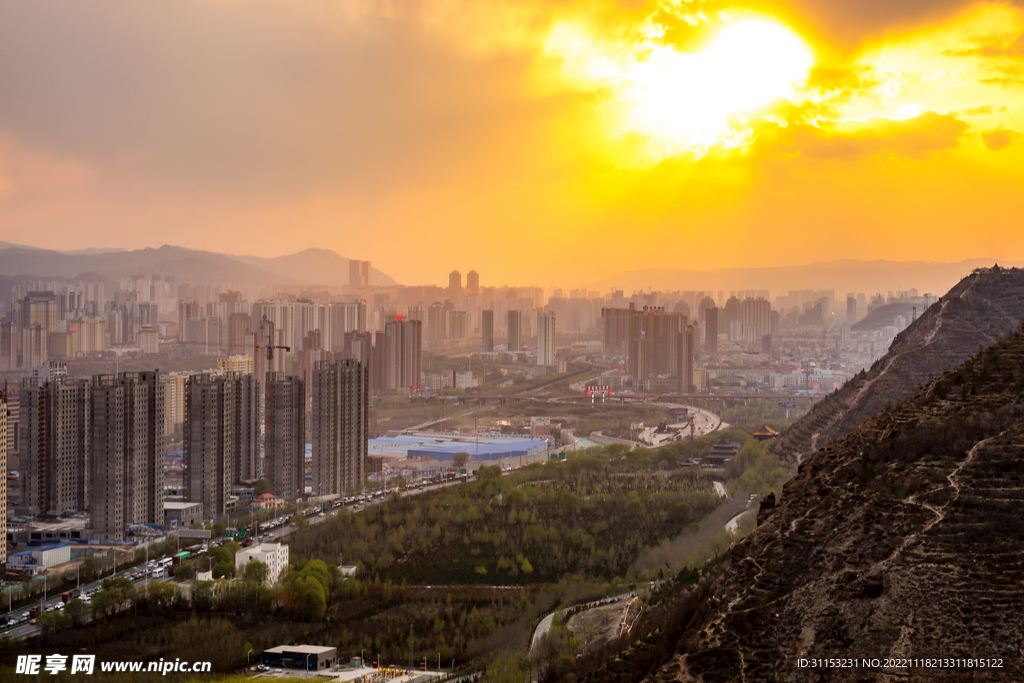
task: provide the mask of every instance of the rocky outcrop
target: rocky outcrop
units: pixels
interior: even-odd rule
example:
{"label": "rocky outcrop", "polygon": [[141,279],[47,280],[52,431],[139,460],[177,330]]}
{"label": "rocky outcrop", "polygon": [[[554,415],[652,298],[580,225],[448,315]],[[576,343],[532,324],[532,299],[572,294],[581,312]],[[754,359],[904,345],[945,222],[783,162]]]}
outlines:
{"label": "rocky outcrop", "polygon": [[965,278],[895,338],[888,352],[869,369],[817,404],[812,411],[785,430],[772,447],[773,452],[786,462],[799,462],[819,448],[850,432],[868,418],[899,402],[917,388],[942,373],[961,364],[973,355],[995,343],[999,338],[1014,331],[1024,316],[1024,269],[1007,269],[996,267],[977,270]]}
{"label": "rocky outcrop", "polygon": [[[1024,333],[1014,334],[915,391],[897,407],[876,416],[806,459],[758,528],[733,549],[732,560],[686,626],[674,657],[646,680],[655,681],[1024,681]],[[960,658],[961,664],[885,668],[887,660]],[[834,658],[856,666],[800,667],[799,662]],[[968,666],[964,659],[987,659],[984,666]]]}

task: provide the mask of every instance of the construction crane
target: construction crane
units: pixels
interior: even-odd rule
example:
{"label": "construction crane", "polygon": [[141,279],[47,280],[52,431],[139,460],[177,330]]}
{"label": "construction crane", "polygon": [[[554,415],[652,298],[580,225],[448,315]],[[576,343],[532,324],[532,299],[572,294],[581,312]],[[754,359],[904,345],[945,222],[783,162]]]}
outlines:
{"label": "construction crane", "polygon": [[242,348],[253,351],[254,360],[258,349],[262,348],[266,348],[266,358],[268,362],[273,361],[273,353],[274,349],[280,349],[290,353],[290,347],[283,345],[260,345],[256,340],[251,344],[236,344],[212,342],[182,341],[167,342],[166,346],[179,345],[188,345],[209,346],[231,348]]}

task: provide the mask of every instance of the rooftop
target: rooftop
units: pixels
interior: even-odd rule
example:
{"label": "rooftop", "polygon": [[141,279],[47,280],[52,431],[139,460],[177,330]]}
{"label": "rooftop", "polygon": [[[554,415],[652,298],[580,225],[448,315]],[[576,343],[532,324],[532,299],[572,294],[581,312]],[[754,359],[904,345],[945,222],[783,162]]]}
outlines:
{"label": "rooftop", "polygon": [[198,502],[186,502],[164,501],[164,510],[182,510],[189,509],[193,507],[202,505]]}
{"label": "rooftop", "polygon": [[450,460],[455,453],[464,452],[469,454],[471,460],[490,460],[533,453],[547,448],[548,440],[541,438],[535,438],[508,436],[485,436],[446,434],[426,432],[416,432],[369,439],[369,453],[372,457],[388,454],[402,454],[408,456],[426,456],[440,460]]}
{"label": "rooftop", "polygon": [[277,654],[290,653],[313,654],[324,654],[337,650],[333,647],[306,645],[284,645],[264,650],[264,652]]}

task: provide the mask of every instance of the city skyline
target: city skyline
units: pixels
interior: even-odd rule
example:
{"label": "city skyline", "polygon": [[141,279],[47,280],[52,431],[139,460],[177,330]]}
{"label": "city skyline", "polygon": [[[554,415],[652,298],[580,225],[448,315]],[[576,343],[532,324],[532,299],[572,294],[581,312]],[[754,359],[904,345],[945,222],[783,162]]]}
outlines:
{"label": "city skyline", "polygon": [[[463,2],[434,0],[399,7],[380,3],[223,3],[206,0],[147,6],[112,0],[94,3],[0,4],[0,70],[10,94],[0,116],[0,228],[6,241],[26,242],[22,235],[46,235],[40,246],[138,248],[172,242],[195,248],[267,256],[320,246],[373,264],[404,282],[437,282],[438,274],[476,264],[491,282],[548,282],[553,269],[570,281],[587,282],[614,240],[617,270],[791,265],[843,258],[952,261],[976,255],[1003,261],[1024,260],[1024,240],[1015,223],[1024,205],[1018,190],[1024,177],[1024,93],[1019,80],[1024,12],[1015,4],[959,2],[885,4],[788,2],[622,3]],[[497,242],[503,258],[487,262]]]}

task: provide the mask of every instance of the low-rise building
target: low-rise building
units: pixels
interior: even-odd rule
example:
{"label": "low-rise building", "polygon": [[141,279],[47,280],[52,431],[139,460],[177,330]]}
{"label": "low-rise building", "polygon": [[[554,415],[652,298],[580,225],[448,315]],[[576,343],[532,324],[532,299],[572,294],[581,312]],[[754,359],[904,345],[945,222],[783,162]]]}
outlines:
{"label": "low-rise building", "polygon": [[32,565],[47,568],[66,563],[71,561],[71,547],[68,543],[30,549],[10,555],[7,560],[9,564]]}
{"label": "low-rise building", "polygon": [[275,668],[288,669],[298,669],[310,671],[316,671],[329,668],[337,663],[337,649],[332,647],[304,645],[286,645],[268,649],[263,652],[263,661],[264,665]]}
{"label": "low-rise building", "polygon": [[251,561],[261,561],[268,567],[268,583],[272,584],[279,581],[288,567],[289,557],[289,549],[287,545],[278,543],[265,543],[240,550],[235,555],[235,562],[238,573],[242,572],[245,564]]}
{"label": "low-rise building", "polygon": [[194,525],[200,525],[203,520],[203,506],[201,502],[164,502],[164,530],[169,531],[175,529],[183,529],[192,527]]}
{"label": "low-rise building", "polygon": [[742,447],[738,442],[725,439],[719,439],[716,443],[712,445],[703,461],[705,465],[720,467],[726,462],[736,456]]}

